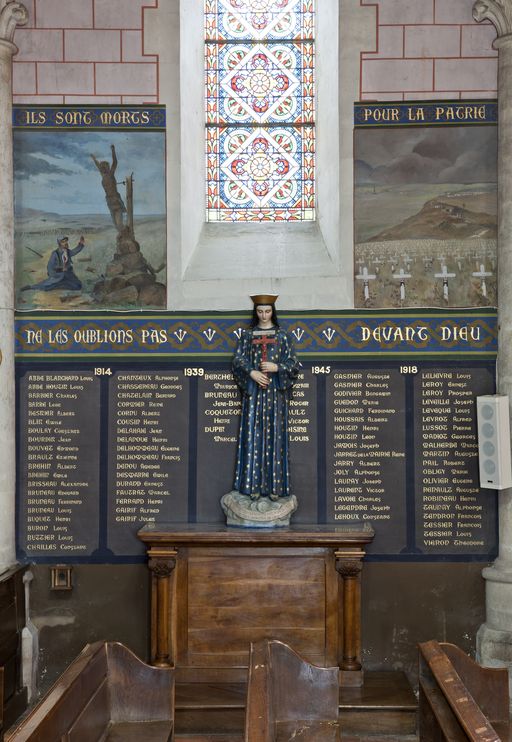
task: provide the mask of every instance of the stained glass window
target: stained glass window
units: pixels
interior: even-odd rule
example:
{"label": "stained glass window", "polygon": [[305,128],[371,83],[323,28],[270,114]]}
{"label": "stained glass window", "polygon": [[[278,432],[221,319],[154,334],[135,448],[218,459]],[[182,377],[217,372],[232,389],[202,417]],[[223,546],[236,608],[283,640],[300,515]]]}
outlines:
{"label": "stained glass window", "polygon": [[205,0],[205,40],[207,221],[257,222],[314,220],[315,214],[314,0]]}

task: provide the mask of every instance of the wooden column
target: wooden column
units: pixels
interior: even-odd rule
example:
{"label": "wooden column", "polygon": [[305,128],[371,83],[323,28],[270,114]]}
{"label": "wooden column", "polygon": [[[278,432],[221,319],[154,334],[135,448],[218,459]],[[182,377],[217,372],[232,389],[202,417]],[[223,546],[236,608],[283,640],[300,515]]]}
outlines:
{"label": "wooden column", "polygon": [[353,679],[355,685],[360,685],[362,681],[361,644],[361,580],[362,560],[366,554],[363,550],[353,551],[335,551],[336,569],[342,579],[341,597],[342,601],[342,624],[343,628],[342,657],[340,664],[341,676],[343,684],[347,684],[347,680]]}
{"label": "wooden column", "polygon": [[177,552],[173,549],[163,549],[153,548],[148,551],[149,561],[148,565],[151,572],[151,651],[150,660],[152,665],[159,667],[170,667],[174,665],[174,643],[172,639],[172,622],[171,618],[172,596],[172,578],[176,563]]}

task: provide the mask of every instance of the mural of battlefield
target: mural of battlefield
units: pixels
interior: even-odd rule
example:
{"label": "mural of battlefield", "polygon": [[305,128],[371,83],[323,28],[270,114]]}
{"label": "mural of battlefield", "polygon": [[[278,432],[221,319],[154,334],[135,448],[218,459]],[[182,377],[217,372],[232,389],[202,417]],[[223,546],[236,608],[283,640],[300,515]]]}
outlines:
{"label": "mural of battlefield", "polygon": [[[16,307],[20,310],[121,309],[160,308],[166,305],[165,139],[164,132],[74,131],[49,131],[19,130],[14,132],[15,190]],[[63,237],[68,237],[69,252],[64,267],[56,252]],[[59,281],[65,270],[67,280]]]}
{"label": "mural of battlefield", "polygon": [[496,266],[497,206],[496,169],[497,134],[494,126],[355,130],[355,211],[354,226],[355,306],[371,308],[412,307],[463,307],[496,305]]}

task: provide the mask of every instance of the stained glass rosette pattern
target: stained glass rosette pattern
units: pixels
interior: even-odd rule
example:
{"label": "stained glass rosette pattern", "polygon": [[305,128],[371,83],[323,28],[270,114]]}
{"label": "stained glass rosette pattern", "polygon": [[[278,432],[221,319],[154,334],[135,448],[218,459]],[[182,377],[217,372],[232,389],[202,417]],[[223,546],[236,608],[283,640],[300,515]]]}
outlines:
{"label": "stained glass rosette pattern", "polygon": [[205,0],[206,37],[205,52],[206,76],[206,155],[207,177],[207,221],[295,221],[312,220],[315,216],[315,171],[313,0]]}

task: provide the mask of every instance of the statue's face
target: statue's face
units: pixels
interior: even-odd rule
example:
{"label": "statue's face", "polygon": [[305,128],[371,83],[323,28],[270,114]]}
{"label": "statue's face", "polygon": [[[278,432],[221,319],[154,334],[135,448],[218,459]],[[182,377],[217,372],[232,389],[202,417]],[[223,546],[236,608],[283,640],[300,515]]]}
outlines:
{"label": "statue's face", "polygon": [[258,305],[256,308],[256,312],[258,319],[258,326],[264,329],[272,327],[272,305]]}

